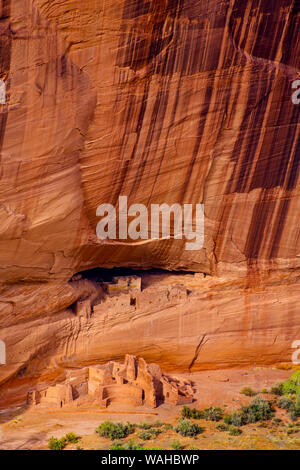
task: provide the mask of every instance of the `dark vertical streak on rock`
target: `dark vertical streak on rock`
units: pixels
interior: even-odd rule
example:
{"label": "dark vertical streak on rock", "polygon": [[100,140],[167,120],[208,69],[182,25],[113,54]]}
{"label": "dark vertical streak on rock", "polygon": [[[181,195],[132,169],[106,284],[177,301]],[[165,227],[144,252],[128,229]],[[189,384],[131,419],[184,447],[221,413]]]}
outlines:
{"label": "dark vertical streak on rock", "polygon": [[[199,151],[199,149],[204,130],[205,123],[205,119],[201,118],[201,115],[198,122],[197,136],[193,151],[192,158],[188,166],[188,167],[185,179],[183,186],[181,197],[180,199],[183,200],[185,196],[187,189],[191,176]],[[209,103],[211,99],[212,93],[212,88],[207,86],[206,90],[205,103]]]}
{"label": "dark vertical streak on rock", "polygon": [[[12,37],[9,25],[10,12],[11,8],[11,0],[2,0],[2,3],[0,13],[1,14],[0,21],[0,79],[2,79],[8,75],[10,69],[11,51],[11,47]],[[3,144],[8,113],[8,109],[7,105],[0,105],[0,153],[2,148]],[[9,81],[5,80],[6,88],[7,92],[9,88]],[[0,156],[0,162],[1,160],[1,154]]]}
{"label": "dark vertical streak on rock", "polygon": [[293,8],[290,16],[291,18],[287,32],[284,40],[283,49],[283,55],[281,59],[282,63],[288,64],[296,69],[300,70],[300,37],[299,33],[300,25],[300,0],[294,0]]}
{"label": "dark vertical streak on rock", "polygon": [[[291,82],[289,74],[285,74],[285,66],[282,65],[279,72],[266,62],[266,67],[270,67],[270,78],[263,83],[261,88],[249,95],[244,118],[234,148],[232,160],[235,164],[231,178],[228,183],[223,205],[223,212],[220,216],[221,220],[216,237],[216,254],[220,256],[222,243],[230,211],[225,209],[229,203],[228,194],[247,193],[254,190],[262,190],[259,201],[255,204],[244,251],[250,265],[260,258],[274,259],[278,254],[290,203],[290,191],[296,187],[299,174],[300,141],[295,142],[299,120],[299,108],[291,103]],[[279,45],[287,20],[288,24],[283,50],[282,61],[290,66],[298,67],[295,55],[291,56],[291,42],[293,38],[296,50],[300,50],[300,41],[295,36],[299,26],[299,3],[292,0],[285,0],[279,4],[274,1],[262,0],[259,4],[253,0],[249,17],[258,16],[257,8],[262,15],[258,25],[258,29],[252,44],[246,32],[241,39],[241,25],[246,26],[240,19],[245,15],[245,8],[239,4],[234,8],[230,22],[231,33],[235,43],[243,50],[247,46],[247,54],[273,61],[277,56],[275,45]],[[278,15],[284,5],[287,10],[293,6],[290,14],[279,22]],[[284,198],[276,203],[275,188],[280,188],[286,192]],[[269,249],[262,253],[262,246],[267,236],[269,240]],[[270,32],[276,27],[276,41]],[[272,222],[273,233],[267,234]],[[251,24],[248,19],[247,28]],[[269,108],[267,117],[267,104]]]}
{"label": "dark vertical streak on rock", "polygon": [[276,201],[268,199],[268,194],[265,189],[262,194],[259,201],[255,205],[249,230],[246,242],[245,250],[245,254],[248,260],[258,259],[260,252],[261,243],[265,236],[265,232],[270,225],[275,208],[276,204]]}
{"label": "dark vertical streak on rock", "polygon": [[274,259],[277,257],[280,246],[283,230],[284,229],[290,203],[290,199],[285,199],[280,201],[280,206],[279,211],[277,217],[278,217],[276,225],[275,232],[272,238],[271,251],[269,257],[270,259]]}

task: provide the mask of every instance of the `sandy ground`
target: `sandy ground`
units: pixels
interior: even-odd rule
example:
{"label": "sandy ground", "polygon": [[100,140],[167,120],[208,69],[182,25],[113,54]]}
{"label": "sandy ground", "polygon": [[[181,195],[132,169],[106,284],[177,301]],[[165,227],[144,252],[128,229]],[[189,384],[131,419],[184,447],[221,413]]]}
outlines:
{"label": "sandy ground", "polygon": [[[108,448],[107,440],[97,437],[95,445],[95,428],[102,422],[106,420],[139,423],[147,421],[151,423],[157,420],[174,424],[180,415],[181,406],[163,405],[155,409],[150,409],[145,407],[137,408],[131,408],[111,406],[105,410],[94,406],[89,408],[70,407],[61,409],[46,409],[39,406],[34,408],[28,408],[24,405],[16,408],[0,411],[0,449],[46,449],[48,440],[51,436],[60,437],[69,432],[74,432],[82,437],[87,447]],[[229,411],[250,400],[239,392],[243,386],[249,386],[256,391],[260,391],[264,388],[270,388],[275,382],[284,380],[291,375],[291,370],[280,370],[276,368],[256,367],[255,368],[211,371],[205,371],[189,374],[177,374],[177,376],[188,378],[193,381],[195,389],[195,401],[193,405],[199,409],[209,406],[219,406]],[[211,444],[205,443],[205,436],[199,439],[202,444],[199,448],[211,448]],[[217,442],[219,435],[212,439]],[[164,439],[172,438],[164,435]]]}

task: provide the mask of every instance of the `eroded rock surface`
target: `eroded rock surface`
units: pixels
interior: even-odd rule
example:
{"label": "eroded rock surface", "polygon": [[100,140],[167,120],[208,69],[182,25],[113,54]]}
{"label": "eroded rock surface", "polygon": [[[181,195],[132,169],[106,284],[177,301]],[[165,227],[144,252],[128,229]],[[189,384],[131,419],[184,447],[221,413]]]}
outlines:
{"label": "eroded rock surface", "polygon": [[[292,83],[299,75],[299,5],[292,0],[197,1],[193,0],[91,1],[6,0],[2,2],[1,41],[1,73],[6,79],[8,90],[8,105],[1,105],[1,246],[1,277],[3,281],[65,279],[86,267],[122,265],[189,269],[213,273],[246,269],[253,262],[263,270],[299,266],[299,229],[297,213],[299,206],[299,108],[291,103]],[[147,243],[100,243],[95,236],[97,207],[102,203],[117,204],[120,193],[128,197],[128,204],[137,203],[205,203],[205,248],[194,252],[185,251],[183,240],[151,240]]]}
{"label": "eroded rock surface", "polygon": [[[200,350],[203,358],[200,367],[286,360],[290,354],[291,342],[299,337],[299,203],[300,107],[292,104],[292,82],[300,77],[300,22],[299,3],[293,0],[117,0],[113,1],[93,0],[2,0],[0,10],[0,77],[7,85],[7,104],[0,106],[0,306],[1,338],[7,342],[7,366],[1,366],[0,381],[5,382],[25,368],[39,374],[42,367],[68,362],[68,356],[76,363],[105,361],[128,352],[176,368],[196,367]],[[161,308],[141,316],[130,313],[94,319],[75,317],[68,307],[86,296],[87,285],[67,283],[74,273],[98,266],[157,267],[197,271],[228,278],[225,289],[217,287],[199,293],[200,298],[177,307]],[[130,240],[99,242],[95,235],[97,220],[96,209],[100,203],[117,204],[119,195],[127,195],[129,204],[176,203],[205,203],[205,238],[203,250],[186,252],[183,240],[149,240],[141,244]]]}

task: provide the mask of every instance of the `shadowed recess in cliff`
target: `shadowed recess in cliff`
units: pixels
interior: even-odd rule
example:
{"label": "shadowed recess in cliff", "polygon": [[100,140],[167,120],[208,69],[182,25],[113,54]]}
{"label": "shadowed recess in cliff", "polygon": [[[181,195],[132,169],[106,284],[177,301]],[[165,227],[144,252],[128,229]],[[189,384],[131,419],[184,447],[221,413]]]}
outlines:
{"label": "shadowed recess in cliff", "polygon": [[[128,267],[116,267],[111,269],[103,268],[99,267],[81,271],[73,275],[70,281],[78,279],[86,279],[95,282],[111,282],[114,277],[127,276],[138,276],[142,278],[142,288],[143,286],[143,277],[144,279],[148,278],[148,275],[153,276],[159,276],[162,280],[165,278],[167,279],[170,275],[179,277],[195,273],[191,271],[169,271],[161,269],[135,269]],[[204,278],[206,275],[204,272],[203,274]]]}

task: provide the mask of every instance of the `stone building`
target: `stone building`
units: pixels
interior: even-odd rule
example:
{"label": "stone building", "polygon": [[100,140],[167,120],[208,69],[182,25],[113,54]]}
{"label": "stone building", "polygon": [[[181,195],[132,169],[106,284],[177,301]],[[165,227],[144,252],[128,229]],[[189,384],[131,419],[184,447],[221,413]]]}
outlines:
{"label": "stone building", "polygon": [[28,405],[50,405],[60,408],[66,405],[78,405],[89,402],[104,408],[114,403],[124,403],[135,407],[144,405],[154,408],[163,403],[169,403],[175,405],[181,405],[193,402],[193,389],[190,381],[170,377],[163,374],[159,365],[155,364],[147,364],[144,359],[129,355],[126,355],[124,364],[112,361],[104,365],[91,366],[83,369],[70,371],[64,383],[55,385],[41,391],[33,390],[29,392],[27,401]]}
{"label": "stone building", "polygon": [[123,292],[137,291],[141,291],[141,277],[134,275],[130,276],[121,276],[113,277],[113,282],[109,283],[105,283],[108,293]]}

